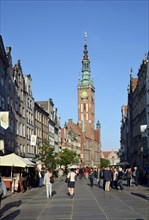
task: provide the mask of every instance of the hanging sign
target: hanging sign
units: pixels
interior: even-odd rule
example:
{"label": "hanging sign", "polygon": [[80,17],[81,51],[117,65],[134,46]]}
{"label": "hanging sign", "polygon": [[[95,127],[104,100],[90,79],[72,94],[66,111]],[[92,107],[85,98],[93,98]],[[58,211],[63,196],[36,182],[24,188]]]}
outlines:
{"label": "hanging sign", "polygon": [[4,127],[2,128],[7,129],[9,126],[9,112],[0,112],[0,123],[1,127]]}
{"label": "hanging sign", "polygon": [[36,141],[37,137],[36,135],[31,135],[31,145],[35,145],[34,146],[36,145]]}

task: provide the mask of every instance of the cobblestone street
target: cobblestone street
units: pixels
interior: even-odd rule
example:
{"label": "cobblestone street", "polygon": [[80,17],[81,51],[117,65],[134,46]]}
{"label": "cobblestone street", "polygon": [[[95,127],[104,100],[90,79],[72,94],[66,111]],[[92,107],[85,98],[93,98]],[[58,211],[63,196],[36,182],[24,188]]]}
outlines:
{"label": "cobblestone street", "polygon": [[1,215],[1,220],[11,220],[15,219],[20,220],[77,220],[83,219],[88,220],[117,220],[148,220],[149,216],[149,188],[144,186],[132,187],[125,187],[124,191],[120,192],[114,189],[109,192],[105,192],[100,188],[97,187],[96,181],[94,181],[94,186],[91,188],[89,184],[89,180],[83,179],[82,180],[78,179],[76,183],[76,192],[74,198],[70,199],[67,194],[67,184],[63,181],[60,182],[56,181],[53,186],[53,199],[46,199],[45,187],[31,189],[24,193],[13,194],[2,200]]}

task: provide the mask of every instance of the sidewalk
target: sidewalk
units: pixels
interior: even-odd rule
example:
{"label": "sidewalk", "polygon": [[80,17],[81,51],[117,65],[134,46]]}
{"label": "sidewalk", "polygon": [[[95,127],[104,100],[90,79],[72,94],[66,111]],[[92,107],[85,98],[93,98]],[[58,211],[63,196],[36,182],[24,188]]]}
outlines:
{"label": "sidewalk", "polygon": [[53,199],[46,199],[45,187],[31,189],[24,193],[14,194],[2,200],[1,216],[1,220],[13,220],[11,219],[21,220],[79,220],[83,219],[88,220],[130,220],[148,220],[149,216],[149,188],[144,186],[132,187],[131,188],[125,187],[124,191],[120,192],[114,189],[109,192],[105,192],[100,188],[97,187],[96,180],[93,188],[91,188],[89,184],[89,180],[83,179],[82,180],[78,179],[76,183],[75,195],[73,199],[70,199],[67,194],[67,185],[64,181],[58,182],[56,181],[53,185]]}

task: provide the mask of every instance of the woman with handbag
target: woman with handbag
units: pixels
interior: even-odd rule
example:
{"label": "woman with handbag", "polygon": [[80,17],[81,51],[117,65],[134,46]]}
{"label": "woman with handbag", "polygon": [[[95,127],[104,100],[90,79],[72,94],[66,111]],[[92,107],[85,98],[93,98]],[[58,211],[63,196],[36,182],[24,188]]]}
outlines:
{"label": "woman with handbag", "polygon": [[46,187],[46,194],[48,199],[49,197],[52,198],[52,185],[54,181],[52,181],[53,179],[53,174],[51,168],[49,168],[45,174],[44,177],[43,183]]}
{"label": "woman with handbag", "polygon": [[70,169],[70,173],[68,173],[67,178],[69,179],[68,186],[68,191],[71,199],[72,197],[73,199],[74,194],[75,184],[76,178],[76,174],[74,170],[75,169]]}

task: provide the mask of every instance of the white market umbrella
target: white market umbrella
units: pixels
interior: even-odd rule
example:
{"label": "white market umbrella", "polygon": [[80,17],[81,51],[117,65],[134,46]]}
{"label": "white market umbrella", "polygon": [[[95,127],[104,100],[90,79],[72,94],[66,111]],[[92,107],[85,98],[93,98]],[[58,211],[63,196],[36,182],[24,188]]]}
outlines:
{"label": "white market umbrella", "polygon": [[19,156],[14,153],[13,153],[3,156],[0,157],[0,166],[8,166],[21,167],[25,167],[23,168],[28,167],[34,167],[35,165],[35,164],[28,160]]}

